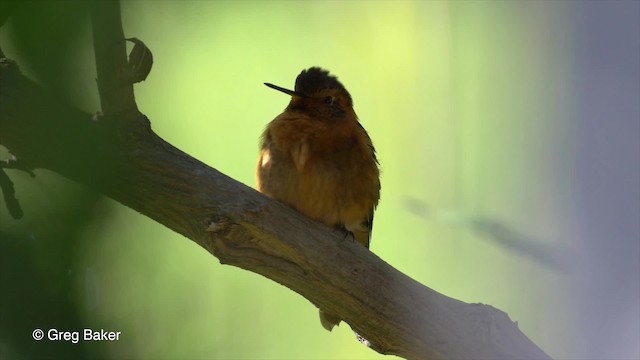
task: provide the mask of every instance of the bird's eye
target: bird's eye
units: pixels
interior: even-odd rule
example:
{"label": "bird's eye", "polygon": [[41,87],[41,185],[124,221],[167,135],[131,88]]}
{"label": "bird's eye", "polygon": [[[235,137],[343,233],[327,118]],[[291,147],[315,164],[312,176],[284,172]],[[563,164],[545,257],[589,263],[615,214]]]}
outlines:
{"label": "bird's eye", "polygon": [[323,99],[323,101],[324,103],[329,105],[333,104],[334,100],[335,99],[331,96],[328,96]]}

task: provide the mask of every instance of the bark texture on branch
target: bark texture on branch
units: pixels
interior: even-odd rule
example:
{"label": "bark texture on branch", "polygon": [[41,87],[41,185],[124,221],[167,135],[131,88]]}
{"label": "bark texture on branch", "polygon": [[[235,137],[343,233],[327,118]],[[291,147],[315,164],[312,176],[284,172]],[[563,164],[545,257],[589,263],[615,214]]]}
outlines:
{"label": "bark texture on branch", "polygon": [[[33,168],[46,168],[94,189],[189,238],[213,254],[224,264],[229,264],[260,274],[281,284],[300,294],[319,307],[337,315],[373,344],[374,351],[415,359],[549,359],[547,355],[526,337],[504,312],[487,305],[464,303],[435,292],[406,276],[360,245],[343,239],[343,235],[320,224],[228,177],[167,143],[152,131],[148,119],[137,110],[129,85],[102,79],[121,79],[124,45],[114,46],[114,38],[122,38],[119,11],[114,2],[97,2],[108,7],[95,13],[105,14],[102,25],[94,24],[94,38],[97,57],[112,56],[111,60],[98,61],[99,85],[105,116],[90,115],[63,103],[22,75],[14,62],[0,57],[0,144],[5,146],[24,163]],[[96,26],[110,29],[103,33]]]}
{"label": "bark texture on branch", "polygon": [[487,305],[467,304],[440,294],[407,277],[361,246],[342,240],[343,236],[207,166],[165,142],[152,131],[146,118],[135,111],[92,120],[92,115],[60,103],[20,73],[14,63],[5,59],[0,61],[0,142],[30,166],[50,169],[78,182],[94,188],[194,241],[219,258],[222,263],[236,266],[261,274],[294,290],[315,304],[340,316],[356,331],[372,342],[376,351],[414,359],[427,358],[544,359],[549,357],[527,338],[504,312]]}

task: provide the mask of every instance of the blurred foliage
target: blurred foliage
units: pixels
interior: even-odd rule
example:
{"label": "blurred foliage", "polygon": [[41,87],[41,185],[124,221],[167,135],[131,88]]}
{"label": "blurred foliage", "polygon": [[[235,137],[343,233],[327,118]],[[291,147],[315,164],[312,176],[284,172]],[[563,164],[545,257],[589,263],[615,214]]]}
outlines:
{"label": "blurred foliage", "polygon": [[[263,88],[264,81],[290,87],[301,69],[318,64],[336,73],[354,96],[355,107],[378,149],[383,171],[382,201],[377,214],[372,250],[405,273],[448,295],[466,300],[486,302],[515,314],[525,330],[530,328],[529,304],[510,290],[520,279],[511,279],[502,269],[516,267],[516,262],[498,249],[452,227],[428,226],[410,218],[404,200],[409,195],[435,207],[468,208],[477,214],[513,195],[507,193],[480,200],[481,181],[507,165],[514,176],[504,178],[505,184],[520,182],[518,163],[538,161],[525,151],[515,158],[504,151],[513,135],[531,131],[527,117],[507,125],[502,119],[528,111],[523,101],[535,88],[522,89],[508,81],[516,75],[527,76],[517,63],[531,55],[521,44],[516,22],[498,26],[495,21],[513,16],[502,7],[410,2],[152,2],[123,2],[124,35],[144,41],[154,54],[154,71],[135,89],[139,106],[150,118],[155,131],[183,150],[239,180],[252,186],[258,137],[263,127],[285,107],[288,98]],[[309,302],[277,284],[238,269],[221,267],[209,254],[159,225],[109,201],[100,201],[94,209],[94,200],[68,206],[81,212],[63,217],[56,210],[55,221],[76,236],[64,235],[56,252],[40,252],[48,247],[22,249],[25,254],[45,254],[54,269],[72,269],[64,278],[50,282],[60,287],[55,298],[46,288],[34,287],[35,299],[65,299],[65,322],[43,321],[63,310],[46,308],[41,315],[30,316],[44,327],[101,328],[124,332],[121,341],[68,347],[74,357],[153,358],[335,358],[380,356],[358,343],[346,324],[328,334],[318,325],[317,312]],[[0,34],[0,43],[7,54],[14,57],[27,74],[68,101],[90,112],[98,110],[87,2],[15,2],[11,18]],[[6,341],[14,353],[29,356],[31,322],[14,333],[24,342]],[[31,268],[31,279],[55,275],[30,260],[13,270]],[[474,111],[481,104],[497,110],[491,119],[478,117]],[[511,67],[490,62],[495,53],[512,57]],[[40,219],[25,223],[23,230],[48,223]],[[498,217],[515,210],[496,206]],[[499,147],[495,152],[480,139],[488,139]],[[495,95],[509,91],[509,104]],[[476,92],[491,82],[494,92]],[[34,191],[17,186],[17,196]],[[39,202],[24,202],[25,213]],[[25,298],[25,290],[18,288],[15,299]],[[30,317],[16,312],[14,322]],[[483,276],[468,277],[469,268]],[[508,42],[511,55],[500,49]],[[538,265],[525,263],[522,271]],[[44,341],[37,345],[57,346]]]}
{"label": "blurred foliage", "polygon": [[0,299],[0,358],[7,359],[36,358],[77,358],[100,357],[102,344],[89,344],[78,345],[61,341],[34,341],[31,336],[33,329],[55,329],[66,331],[87,327],[86,321],[82,319],[81,305],[75,296],[77,278],[83,271],[76,262],[78,244],[85,241],[80,231],[92,217],[92,210],[99,195],[69,183],[46,171],[37,171],[37,178],[34,180],[15,170],[8,170],[9,175],[17,182],[22,204],[25,208],[25,216],[21,221],[12,220],[4,207],[0,212],[0,286],[2,292]]}
{"label": "blurred foliage", "polygon": [[20,55],[20,65],[29,68],[33,77],[42,85],[67,95],[67,100],[71,100],[68,95],[76,84],[72,81],[77,77],[77,64],[70,55],[82,35],[86,33],[88,22],[88,2],[78,1],[11,1],[8,11],[10,15],[9,31],[11,44],[15,45],[15,49]]}
{"label": "blurred foliage", "polygon": [[[253,186],[258,137],[265,125],[282,111],[289,99],[262,86],[265,81],[292,88],[296,74],[310,66],[323,66],[337,75],[353,95],[355,109],[377,148],[382,168],[382,195],[372,239],[372,251],[401,271],[440,292],[463,301],[488,303],[507,312],[531,339],[556,358],[582,354],[579,333],[573,324],[578,315],[567,289],[572,279],[554,249],[573,252],[576,235],[568,219],[573,210],[571,185],[578,180],[571,171],[572,111],[574,44],[571,4],[562,2],[268,1],[123,1],[124,35],[141,39],[153,51],[154,63],[149,77],[135,88],[138,106],[151,120],[153,130],[172,144],[239,181]],[[358,343],[345,323],[330,334],[321,328],[315,307],[294,292],[252,273],[221,265],[203,249],[137,213],[45,171],[38,171],[36,180],[9,169],[26,217],[18,223],[0,206],[0,358],[241,358],[383,358]],[[90,113],[99,110],[87,1],[0,1],[0,24],[9,10],[10,16],[0,30],[0,47],[26,74],[67,101]],[[120,341],[70,345],[62,342],[32,341],[31,332],[35,327],[80,330],[85,327],[123,332]],[[412,216],[406,198],[419,205],[421,217]],[[450,216],[456,221],[422,221]]]}
{"label": "blurred foliage", "polygon": [[[103,357],[102,343],[75,344],[63,341],[33,341],[32,334],[33,329],[71,331],[88,327],[82,316],[82,304],[76,296],[77,280],[84,270],[79,268],[77,262],[77,251],[79,244],[87,241],[80,231],[90,221],[95,221],[92,216],[93,209],[99,196],[86,188],[70,183],[47,171],[37,171],[35,180],[16,170],[5,171],[15,183],[17,196],[26,215],[19,222],[10,217],[4,204],[0,208],[0,314],[0,359],[53,358],[90,358]],[[87,3],[75,1],[62,2],[28,1],[0,1],[1,45],[6,55],[17,60],[20,67],[62,101],[75,102],[74,95],[82,91],[77,80],[88,73],[78,74],[77,62],[73,55],[73,48],[78,46],[79,37],[87,32]],[[0,153],[0,160],[8,159],[8,154],[4,148]]]}

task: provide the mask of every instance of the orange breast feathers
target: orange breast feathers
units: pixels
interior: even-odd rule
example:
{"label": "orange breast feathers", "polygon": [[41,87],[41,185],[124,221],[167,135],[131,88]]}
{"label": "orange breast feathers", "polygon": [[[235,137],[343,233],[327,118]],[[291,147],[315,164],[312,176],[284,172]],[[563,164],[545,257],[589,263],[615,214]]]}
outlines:
{"label": "orange breast feathers", "polygon": [[261,150],[257,166],[257,182],[259,191],[294,208],[305,215],[332,227],[343,228],[351,232],[359,243],[368,248],[374,212],[380,196],[379,171],[374,149],[367,133],[355,118],[346,118],[328,122],[315,120],[301,112],[284,112],[269,123],[261,138]]}

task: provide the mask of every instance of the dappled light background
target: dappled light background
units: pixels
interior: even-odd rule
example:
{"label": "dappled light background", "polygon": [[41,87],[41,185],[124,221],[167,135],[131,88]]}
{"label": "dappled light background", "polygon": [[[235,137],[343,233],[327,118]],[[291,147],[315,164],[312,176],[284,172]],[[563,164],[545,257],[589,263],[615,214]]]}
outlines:
{"label": "dappled light background", "polygon": [[[640,358],[640,314],[639,69],[639,2],[624,2],[414,2],[368,1],[300,2],[136,1],[122,3],[125,35],[143,40],[153,52],[155,63],[148,80],[135,86],[138,105],[160,136],[187,153],[253,188],[258,138],[265,125],[285,108],[289,97],[264,87],[264,81],[291,88],[299,71],[318,64],[336,74],[354,97],[355,109],[378,151],[382,172],[382,198],[376,215],[371,250],[407,275],[444,294],[466,302],[489,304],[507,312],[525,333],[555,359]],[[76,326],[123,331],[120,342],[77,345],[85,349],[74,356],[128,358],[377,358],[381,356],[359,344],[345,323],[329,334],[320,326],[316,308],[301,296],[256,274],[221,264],[204,249],[114,201],[85,194],[76,240],[66,262],[68,289],[57,293],[72,305]],[[59,216],[53,189],[77,187],[52,173],[38,170],[36,179],[9,170],[30,223],[12,220],[3,206],[0,210],[0,226],[14,247],[25,237],[36,250],[41,219]],[[64,52],[72,70],[74,84],[61,94],[90,113],[99,110],[89,22],[78,15],[77,27]],[[7,56],[17,60],[25,72],[42,83],[51,84],[20,46],[20,22],[13,20],[0,30],[0,45]],[[0,354],[28,354],[5,325],[0,332]],[[3,265],[2,285],[11,286],[13,267]],[[79,3],[59,3],[61,15],[78,9]],[[44,346],[25,339],[24,346]],[[8,265],[8,249],[0,257]]]}

